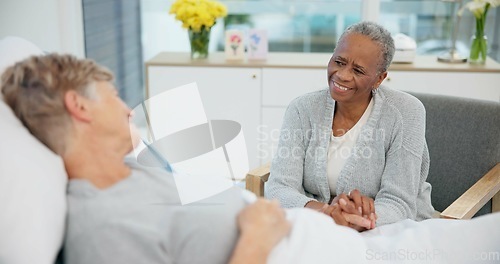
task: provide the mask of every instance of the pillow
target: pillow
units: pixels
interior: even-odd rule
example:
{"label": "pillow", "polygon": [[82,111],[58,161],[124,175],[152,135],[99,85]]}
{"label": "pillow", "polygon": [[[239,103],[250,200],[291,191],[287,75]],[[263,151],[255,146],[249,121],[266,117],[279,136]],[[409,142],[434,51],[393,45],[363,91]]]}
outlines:
{"label": "pillow", "polygon": [[[66,207],[66,188],[67,178],[62,160],[30,134],[0,97],[0,212],[0,263],[10,263],[14,264],[31,263],[53,264],[62,245],[65,227]],[[9,66],[18,61],[33,55],[42,53],[35,45],[20,38],[8,37],[0,41],[0,75]]]}
{"label": "pillow", "polygon": [[[8,36],[0,40],[0,76],[5,71],[7,67],[11,66],[17,62],[27,58],[33,55],[39,55],[44,54],[37,46],[30,42],[21,38],[12,36]],[[2,95],[0,92],[0,99]]]}

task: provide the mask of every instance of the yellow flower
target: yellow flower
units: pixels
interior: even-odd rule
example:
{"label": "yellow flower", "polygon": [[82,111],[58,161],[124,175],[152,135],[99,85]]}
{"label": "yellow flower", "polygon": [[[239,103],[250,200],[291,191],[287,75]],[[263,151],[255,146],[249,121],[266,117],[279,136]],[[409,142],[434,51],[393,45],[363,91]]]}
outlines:
{"label": "yellow flower", "polygon": [[222,4],[216,1],[212,0],[176,0],[172,5],[169,11],[170,14],[174,14],[176,19],[182,22],[184,28],[190,29],[195,32],[199,32],[203,29],[209,29],[215,24],[217,19],[223,17],[227,16],[227,11],[226,7]]}

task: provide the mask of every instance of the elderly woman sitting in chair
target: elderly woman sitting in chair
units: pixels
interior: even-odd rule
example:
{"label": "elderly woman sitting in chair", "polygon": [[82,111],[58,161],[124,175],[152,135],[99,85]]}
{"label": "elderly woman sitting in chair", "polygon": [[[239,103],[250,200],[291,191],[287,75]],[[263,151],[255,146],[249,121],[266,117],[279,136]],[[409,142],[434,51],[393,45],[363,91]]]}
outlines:
{"label": "elderly woman sitting in chair", "polygon": [[[395,50],[393,40],[387,30],[372,22],[361,22],[347,28],[341,37],[328,64],[327,74],[329,89],[306,94],[292,101],[285,114],[277,154],[272,163],[270,176],[264,193],[267,198],[279,200],[284,207],[305,207],[317,210],[331,216],[337,224],[349,226],[359,231],[373,228],[377,225],[392,223],[405,219],[422,220],[430,218],[434,211],[430,199],[431,186],[426,181],[429,165],[429,156],[425,138],[425,111],[421,102],[412,95],[379,86],[385,78]],[[342,209],[341,218],[332,213],[337,206]],[[367,221],[356,220],[361,216]]]}

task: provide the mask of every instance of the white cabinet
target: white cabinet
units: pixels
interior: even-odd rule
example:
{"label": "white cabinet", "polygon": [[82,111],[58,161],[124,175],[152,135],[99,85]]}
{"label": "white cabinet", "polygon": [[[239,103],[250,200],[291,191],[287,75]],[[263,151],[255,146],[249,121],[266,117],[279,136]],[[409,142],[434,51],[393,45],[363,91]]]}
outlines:
{"label": "white cabinet", "polygon": [[500,102],[500,73],[441,72],[419,71],[420,72],[400,71],[389,71],[388,75],[382,84],[395,89],[412,92],[447,95],[461,97],[493,101]]}
{"label": "white cabinet", "polygon": [[[147,62],[148,95],[152,96],[168,89],[196,81],[209,119],[228,119],[237,121],[243,126],[251,167],[255,167],[270,160],[276,149],[283,116],[288,105],[293,99],[303,94],[327,87],[327,78],[326,67],[331,55],[324,53],[270,53],[267,61],[226,61],[223,53],[212,53],[207,60],[191,60],[188,53],[162,53]],[[400,90],[420,93],[439,94],[500,102],[500,64],[488,59],[486,65],[474,67],[467,64],[439,64],[433,56],[418,56],[413,64],[392,64],[389,69],[388,78],[384,81],[384,85]]]}
{"label": "white cabinet", "polygon": [[276,152],[279,139],[280,131],[282,124],[284,114],[286,110],[286,107],[263,107],[262,114],[262,124],[259,128],[259,144],[257,147],[258,158],[259,158],[261,164],[271,161]]}
{"label": "white cabinet", "polygon": [[197,82],[200,94],[206,113],[208,119],[222,119],[231,120],[239,122],[242,126],[245,139],[248,150],[249,160],[249,164],[251,168],[259,165],[256,150],[258,133],[257,128],[260,124],[261,78],[261,69],[257,68],[201,67],[167,66],[149,66],[147,69],[148,81],[148,98],[165,91],[192,82]]}
{"label": "white cabinet", "polygon": [[306,93],[316,91],[327,87],[327,74],[326,69],[307,69],[285,68],[262,68],[262,126],[259,127],[259,144],[257,147],[258,157],[262,165],[270,160],[276,152],[280,129],[282,124],[282,119],[284,115],[286,108],[292,100]]}
{"label": "white cabinet", "polygon": [[262,101],[263,106],[286,106],[295,98],[308,92],[310,92],[325,88],[328,86],[326,69],[306,69],[284,68],[263,68],[262,73],[262,92],[263,96]]}

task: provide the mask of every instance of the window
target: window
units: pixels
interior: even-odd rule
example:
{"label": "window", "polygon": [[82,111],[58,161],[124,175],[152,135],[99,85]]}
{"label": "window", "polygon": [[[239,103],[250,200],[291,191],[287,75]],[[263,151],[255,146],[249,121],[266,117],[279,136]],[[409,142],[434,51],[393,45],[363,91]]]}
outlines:
{"label": "window", "polygon": [[[212,30],[210,51],[223,50],[224,29],[237,28],[244,30],[251,28],[264,28],[268,30],[269,48],[270,52],[331,52],[340,35],[348,25],[355,23],[364,19],[374,18],[387,28],[393,33],[404,33],[417,40],[418,54],[438,54],[449,49],[453,22],[451,18],[453,3],[439,0],[409,1],[401,0],[354,0],[350,1],[342,0],[298,0],[294,1],[280,0],[219,0],[227,6],[229,13],[228,17],[218,22]],[[187,33],[168,11],[174,0],[142,0],[142,23],[144,54],[146,60],[163,51],[189,51],[189,45]],[[486,35],[490,38],[490,57],[500,60],[500,53],[498,49],[500,36],[500,20],[497,14],[499,8],[490,8],[488,16]],[[470,39],[474,30],[474,19],[471,13],[466,11],[460,22],[457,45],[458,49],[465,57],[468,53],[470,44]]]}
{"label": "window", "polygon": [[[437,55],[449,49],[452,31],[456,16],[455,15],[458,8],[458,3],[437,0],[417,1],[405,1],[392,0],[381,2],[379,20],[382,25],[387,28],[393,33],[399,32],[408,35],[417,41],[417,54],[430,54]],[[475,20],[470,11],[466,10],[459,22],[456,46],[458,51],[464,56],[468,56],[471,39],[475,29]],[[490,8],[487,18],[486,32],[485,33],[490,39],[489,55],[498,61],[500,57],[498,48],[500,36],[499,27],[494,25],[500,25],[500,20],[497,16],[497,8]],[[462,1],[465,3],[469,1]]]}
{"label": "window", "polygon": [[139,0],[82,0],[84,23],[85,47],[86,56],[109,68],[115,74],[115,85],[119,91],[121,98],[130,106],[132,107],[143,101],[143,65],[141,39],[140,12],[140,4]]}
{"label": "window", "polygon": [[[361,20],[361,1],[244,1],[247,3],[242,5],[241,1],[225,1],[230,12],[225,21],[225,25],[226,29],[239,28],[246,30],[250,28],[264,28],[268,30],[269,50],[277,52],[331,52],[335,46],[336,41],[348,25],[355,23]],[[224,45],[220,45],[217,49],[222,50]],[[244,19],[236,19],[239,17],[244,17]]]}

